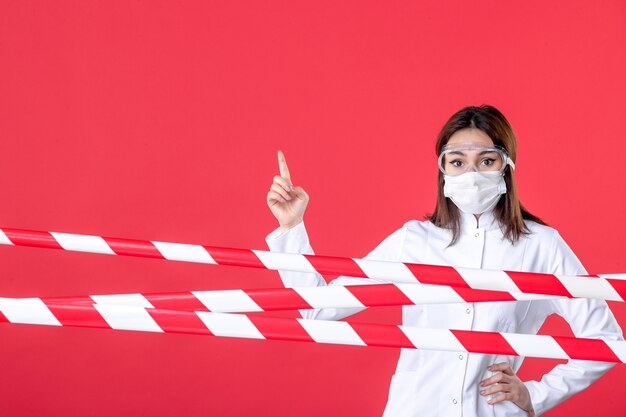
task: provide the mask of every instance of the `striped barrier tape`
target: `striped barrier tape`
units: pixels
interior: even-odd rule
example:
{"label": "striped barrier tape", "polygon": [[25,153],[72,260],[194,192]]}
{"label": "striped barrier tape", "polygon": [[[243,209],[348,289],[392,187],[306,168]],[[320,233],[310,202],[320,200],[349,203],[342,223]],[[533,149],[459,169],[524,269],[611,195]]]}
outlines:
{"label": "striped barrier tape", "polygon": [[512,293],[541,294],[569,298],[592,298],[623,302],[626,298],[626,280],[600,276],[593,278],[574,276],[560,276],[551,274],[507,271],[484,270],[456,267],[324,256],[276,253],[266,251],[228,248],[166,242],[134,240],[85,235],[3,228],[0,232],[0,244],[29,246],[114,255],[134,256],[211,264],[250,267],[279,270],[368,278],[390,282],[430,284],[480,290],[491,290]]}
{"label": "striped barrier tape", "polygon": [[146,308],[135,306],[104,304],[84,305],[44,305],[40,299],[0,299],[0,322],[58,326],[89,327],[165,333],[178,333],[275,340],[304,341],[329,344],[407,348],[563,359],[574,359],[626,363],[626,342],[620,341],[553,336],[443,329],[428,329],[405,326],[287,318],[278,318],[225,313],[195,312]]}
{"label": "striped barrier tape", "polygon": [[496,291],[459,289],[444,286],[403,284],[378,284],[368,285],[248,289],[220,290],[158,293],[105,294],[84,296],[48,297],[38,298],[45,305],[84,305],[101,304],[124,305],[186,311],[204,311],[238,313],[289,310],[333,308],[365,308],[369,307],[426,304],[488,302],[547,299],[555,297],[536,294],[512,293],[516,298],[512,299],[509,293]]}

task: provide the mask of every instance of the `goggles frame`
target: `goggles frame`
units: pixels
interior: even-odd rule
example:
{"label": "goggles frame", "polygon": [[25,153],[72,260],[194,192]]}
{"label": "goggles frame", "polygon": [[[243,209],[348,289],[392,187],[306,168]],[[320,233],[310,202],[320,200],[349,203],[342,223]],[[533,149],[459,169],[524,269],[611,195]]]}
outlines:
{"label": "goggles frame", "polygon": [[[491,146],[482,146],[471,144],[463,145],[465,144],[460,144],[449,147],[446,144],[442,149],[438,158],[438,165],[439,169],[444,175],[451,176],[458,176],[471,171],[471,166],[475,167],[473,171],[478,173],[497,172],[503,175],[508,165],[514,172],[515,168],[515,164],[509,156],[507,151],[502,147],[497,145]],[[482,171],[474,164],[467,167],[463,172],[453,173],[446,172],[443,165],[445,156],[454,151],[480,151],[481,153],[486,152],[496,152],[502,157],[502,165],[500,169],[496,170]]]}

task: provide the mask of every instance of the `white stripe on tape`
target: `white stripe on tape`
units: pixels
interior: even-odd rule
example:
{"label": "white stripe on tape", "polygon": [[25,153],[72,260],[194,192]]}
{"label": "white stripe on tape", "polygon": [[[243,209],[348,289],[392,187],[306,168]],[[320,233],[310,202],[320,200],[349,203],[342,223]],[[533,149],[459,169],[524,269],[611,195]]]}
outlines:
{"label": "white stripe on tape", "polygon": [[466,268],[455,268],[461,276],[471,288],[481,289],[488,288],[495,290],[511,292],[521,292],[520,290],[510,277],[503,271],[487,270],[474,270]]}
{"label": "white stripe on tape", "polygon": [[405,264],[397,262],[380,261],[364,259],[352,258],[363,271],[367,277],[384,281],[388,281],[391,277],[392,282],[399,282],[414,283],[418,282],[416,278]]}
{"label": "white stripe on tape", "polygon": [[307,287],[293,288],[297,293],[314,308],[338,307],[336,306],[347,307],[363,308],[365,307],[349,290],[342,286],[325,286],[321,287]]}
{"label": "white stripe on tape", "polygon": [[585,278],[560,276],[558,274],[557,277],[573,297],[595,298],[614,301],[624,301],[613,287],[606,280],[591,277]]}
{"label": "white stripe on tape", "polygon": [[465,301],[459,294],[450,287],[425,284],[395,284],[399,289],[403,293],[415,304],[451,303],[461,303]]}
{"label": "white stripe on tape", "polygon": [[15,245],[8,238],[5,233],[1,228],[0,231],[0,244],[11,245]]}
{"label": "white stripe on tape", "polygon": [[33,324],[61,326],[61,324],[44,303],[39,298],[22,298],[18,299],[6,298],[0,298],[0,310],[7,319],[12,323]]}
{"label": "white stripe on tape", "polygon": [[556,341],[550,336],[507,333],[500,333],[516,352],[521,356],[525,356],[560,359],[568,359],[569,357]]}
{"label": "white stripe on tape", "polygon": [[243,290],[222,290],[220,291],[192,291],[192,294],[202,302],[210,311],[217,312],[252,312],[263,311]]}
{"label": "white stripe on tape", "polygon": [[620,273],[618,274],[599,274],[598,277],[605,279],[625,280],[626,280],[626,274]]}
{"label": "white stripe on tape", "polygon": [[409,326],[399,326],[400,328],[411,342],[418,348],[451,351],[467,351],[466,349],[450,331],[445,329],[433,329],[417,328]]}
{"label": "white stripe on tape", "polygon": [[141,307],[100,304],[94,304],[94,308],[98,311],[111,328],[119,330],[131,330],[155,332],[164,332],[149,314],[147,310]]}
{"label": "white stripe on tape", "polygon": [[621,362],[625,363],[626,361],[626,343],[623,341],[608,340],[604,340],[605,342],[609,347],[616,355],[620,360]]}
{"label": "white stripe on tape", "polygon": [[268,269],[295,271],[313,273],[317,272],[310,263],[304,256],[296,254],[289,254],[256,250],[251,250]]}
{"label": "white stripe on tape", "polygon": [[115,294],[99,295],[95,295],[89,296],[96,304],[105,305],[123,305],[136,307],[149,308],[155,308],[142,294]]}
{"label": "white stripe on tape", "polygon": [[541,294],[525,293],[517,292],[513,292],[509,294],[511,294],[515,299],[519,301],[532,300],[537,300],[560,299],[567,299],[568,297],[563,296],[547,295]]}
{"label": "white stripe on tape", "polygon": [[169,260],[179,261],[194,262],[212,264],[217,264],[208,252],[203,246],[199,245],[151,241],[151,242],[163,256],[165,258]]}
{"label": "white stripe on tape", "polygon": [[50,233],[64,250],[87,252],[105,254],[115,255],[115,252],[113,251],[102,237],[98,236],[75,234],[71,234],[55,232],[50,232]]}
{"label": "white stripe on tape", "polygon": [[196,313],[210,331],[217,336],[223,336],[247,338],[258,339],[265,339],[265,338],[246,316],[237,314],[229,314],[205,312],[196,312]]}
{"label": "white stripe on tape", "polygon": [[364,342],[347,322],[337,321],[309,320],[301,319],[297,319],[304,329],[316,343],[346,344],[350,345],[367,346]]}

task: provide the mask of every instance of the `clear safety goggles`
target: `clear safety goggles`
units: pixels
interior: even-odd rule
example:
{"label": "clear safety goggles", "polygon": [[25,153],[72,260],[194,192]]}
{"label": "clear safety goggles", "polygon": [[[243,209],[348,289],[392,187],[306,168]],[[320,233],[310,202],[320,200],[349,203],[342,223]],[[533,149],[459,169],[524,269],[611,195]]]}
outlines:
{"label": "clear safety goggles", "polygon": [[489,147],[469,144],[457,144],[450,146],[446,145],[439,156],[438,163],[440,171],[446,175],[455,176],[473,171],[478,172],[496,172],[503,173],[508,165],[511,169],[515,170],[515,165],[508,155],[505,149],[499,146],[493,146]]}

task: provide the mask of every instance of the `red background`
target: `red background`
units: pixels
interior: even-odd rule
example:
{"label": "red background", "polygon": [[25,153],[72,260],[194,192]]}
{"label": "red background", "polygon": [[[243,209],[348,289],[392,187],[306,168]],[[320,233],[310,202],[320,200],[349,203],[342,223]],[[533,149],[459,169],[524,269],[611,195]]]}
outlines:
{"label": "red background", "polygon": [[[470,104],[490,103],[500,108],[513,124],[520,145],[516,174],[523,204],[559,230],[591,273],[626,272],[624,252],[624,121],[626,89],[626,5],[625,1],[509,2],[241,1],[0,1],[0,177],[2,226],[135,238],[265,249],[264,236],[276,226],[264,199],[277,168],[275,150],[284,149],[295,181],[312,195],[306,219],[316,253],[360,257],[408,219],[420,218],[434,206],[436,166],[433,144],[438,129],[455,110]],[[9,416],[200,415],[261,415],[290,416],[345,415],[380,416],[399,350],[4,324],[0,328],[0,414]],[[0,250],[1,296],[40,296],[267,287],[281,285],[275,272],[3,246]],[[588,390],[546,414],[551,417],[575,415],[624,416],[626,367],[620,364]],[[369,310],[351,320],[398,323],[399,308]],[[519,375],[533,378],[550,369],[557,361],[528,359]],[[552,319],[542,331],[567,335],[565,324]],[[622,325],[626,324],[626,307],[615,303],[610,305]]]}

